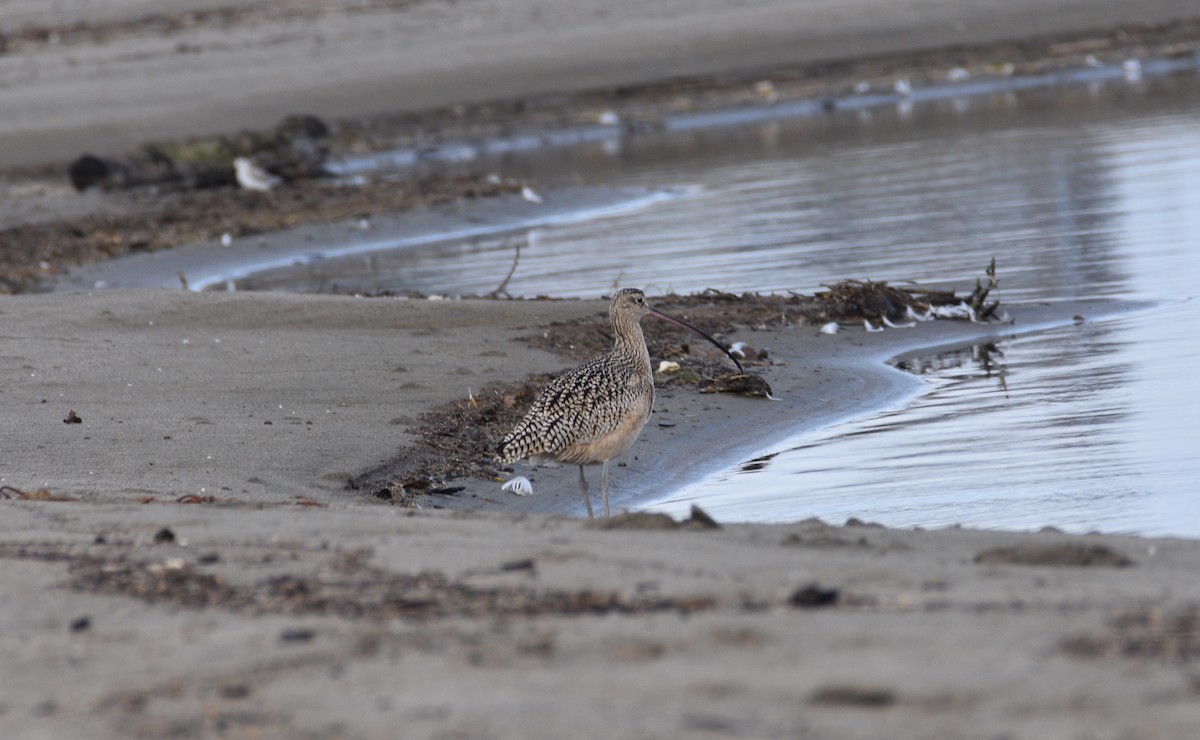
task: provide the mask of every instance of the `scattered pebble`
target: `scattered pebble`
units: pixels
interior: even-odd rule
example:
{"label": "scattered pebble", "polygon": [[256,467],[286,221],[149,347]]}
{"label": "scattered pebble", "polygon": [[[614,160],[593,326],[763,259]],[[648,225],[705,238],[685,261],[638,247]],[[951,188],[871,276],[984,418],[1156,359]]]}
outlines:
{"label": "scattered pebble", "polygon": [[721,527],[718,522],[698,506],[694,504],[691,507],[690,518],[682,523],[685,528],[699,529],[720,529]]}
{"label": "scattered pebble", "polygon": [[823,588],[819,585],[814,583],[802,587],[794,592],[789,598],[790,605],[797,608],[811,608],[835,605],[839,597],[839,589],[829,588]]}
{"label": "scattered pebble", "polygon": [[279,638],[281,642],[290,643],[308,642],[313,640],[316,636],[315,630],[308,628],[289,628],[281,631]]}
{"label": "scattered pebble", "polygon": [[245,684],[231,684],[220,687],[220,697],[226,699],[233,699],[235,700],[248,698],[251,692],[250,687]]}
{"label": "scattered pebble", "polygon": [[500,570],[507,572],[525,570],[535,570],[535,561],[531,558],[521,559],[500,564]]}
{"label": "scattered pebble", "polygon": [[851,707],[876,708],[885,707],[895,703],[896,697],[893,691],[889,689],[874,687],[842,685],[832,685],[819,688],[811,695],[810,701],[815,704]]}

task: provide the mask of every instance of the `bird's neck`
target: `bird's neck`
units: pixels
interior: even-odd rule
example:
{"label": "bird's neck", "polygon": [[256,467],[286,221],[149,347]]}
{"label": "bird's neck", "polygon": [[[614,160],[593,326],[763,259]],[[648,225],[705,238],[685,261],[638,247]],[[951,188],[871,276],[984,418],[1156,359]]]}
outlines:
{"label": "bird's neck", "polygon": [[612,326],[614,337],[614,354],[618,354],[644,365],[648,368],[650,364],[649,356],[647,347],[639,320],[613,317]]}

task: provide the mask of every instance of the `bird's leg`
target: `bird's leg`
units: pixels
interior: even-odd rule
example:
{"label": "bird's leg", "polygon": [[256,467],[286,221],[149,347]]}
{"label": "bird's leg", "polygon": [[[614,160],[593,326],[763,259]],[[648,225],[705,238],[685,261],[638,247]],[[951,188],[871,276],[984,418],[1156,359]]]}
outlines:
{"label": "bird's leg", "polygon": [[608,495],[609,484],[608,471],[608,460],[604,460],[602,464],[601,489],[603,497],[604,509],[605,518],[610,518]]}
{"label": "bird's leg", "polygon": [[580,488],[589,518],[594,518],[593,512],[588,491],[588,485],[584,473],[584,465],[579,465],[579,475]]}

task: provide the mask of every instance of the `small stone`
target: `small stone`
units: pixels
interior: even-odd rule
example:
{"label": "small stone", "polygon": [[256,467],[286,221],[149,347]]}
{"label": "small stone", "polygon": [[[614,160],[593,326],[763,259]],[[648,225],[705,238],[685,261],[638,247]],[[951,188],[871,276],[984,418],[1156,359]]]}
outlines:
{"label": "small stone", "polygon": [[790,605],[797,608],[811,608],[835,605],[839,597],[838,589],[823,588],[816,584],[810,584],[799,589],[793,593],[789,599]]}

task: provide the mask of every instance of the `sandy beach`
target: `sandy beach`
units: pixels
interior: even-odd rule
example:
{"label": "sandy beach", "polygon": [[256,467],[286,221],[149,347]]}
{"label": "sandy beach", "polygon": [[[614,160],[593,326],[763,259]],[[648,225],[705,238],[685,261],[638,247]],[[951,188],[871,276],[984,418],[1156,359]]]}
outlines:
{"label": "sandy beach", "polygon": [[[738,328],[726,338],[771,347],[772,364],[757,367],[779,400],[662,388],[652,421],[613,477],[614,521],[585,521],[572,469],[515,467],[535,480],[535,495],[520,498],[479,477],[399,502],[377,496],[398,453],[415,442],[421,414],[489,386],[568,368],[574,361],[524,342],[553,324],[602,316],[603,301],[432,300],[122,289],[0,296],[3,438],[0,477],[0,736],[13,738],[740,737],[880,738],[1188,738],[1200,734],[1200,542],[1088,534],[891,530],[861,521],[717,526],[636,513],[657,495],[752,456],[790,433],[821,427],[903,397],[921,382],[885,364],[909,352],[1103,320],[1135,306],[1082,302],[1006,306],[1011,321],[988,324],[940,321],[873,334],[856,327],[828,336],[811,327]],[[128,3],[7,3],[0,41],[0,164],[9,201],[2,226],[153,209],[131,195],[72,192],[46,175],[87,147],[105,155],[146,140],[268,126],[299,110],[329,117],[423,110],[677,80],[962,47],[1187,20],[1195,7],[1179,1],[997,5],[990,3],[701,3],[682,18],[671,3],[365,3],[358,6],[182,0]],[[102,262],[80,271],[79,289],[106,278]],[[345,228],[335,220],[299,229]]]}

